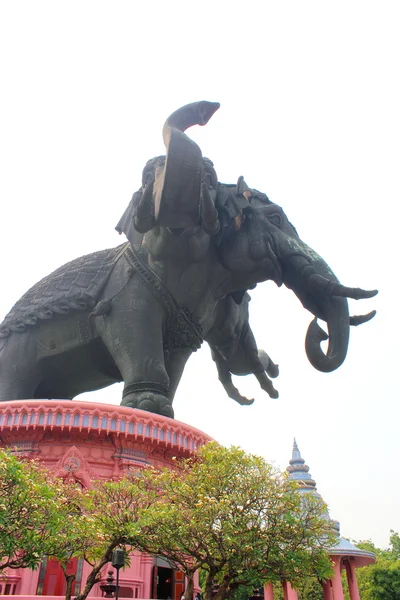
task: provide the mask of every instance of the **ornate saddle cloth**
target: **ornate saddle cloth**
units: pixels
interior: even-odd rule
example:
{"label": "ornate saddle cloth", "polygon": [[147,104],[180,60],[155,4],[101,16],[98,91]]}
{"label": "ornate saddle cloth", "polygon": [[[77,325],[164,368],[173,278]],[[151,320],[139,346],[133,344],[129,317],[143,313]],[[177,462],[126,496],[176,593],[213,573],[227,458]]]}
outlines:
{"label": "ornate saddle cloth", "polygon": [[7,337],[11,331],[24,332],[28,326],[34,326],[39,319],[50,319],[55,314],[66,314],[72,310],[85,310],[94,306],[117,260],[125,250],[129,242],[115,248],[98,251],[76,259],[64,265],[38,282],[24,294],[7,315],[0,327],[0,338]]}

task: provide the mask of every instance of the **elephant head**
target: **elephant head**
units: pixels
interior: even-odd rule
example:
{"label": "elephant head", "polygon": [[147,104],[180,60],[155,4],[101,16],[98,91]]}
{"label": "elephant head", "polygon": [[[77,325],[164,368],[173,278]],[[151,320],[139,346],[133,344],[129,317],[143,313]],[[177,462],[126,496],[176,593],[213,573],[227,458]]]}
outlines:
{"label": "elephant head", "polygon": [[[280,207],[269,201],[266,196],[248,188],[244,183],[247,203],[234,218],[224,234],[225,238],[221,243],[221,258],[225,267],[237,273],[243,273],[245,283],[270,279],[274,280],[278,286],[284,284],[295,293],[305,307],[315,316],[307,331],[305,345],[308,359],[316,369],[325,372],[333,371],[341,365],[345,359],[349,340],[349,329],[351,325],[359,325],[373,318],[375,311],[363,316],[349,316],[347,298],[361,299],[373,297],[378,290],[367,291],[357,288],[351,288],[341,285],[329,266],[317,253],[301,240],[296,230]],[[318,325],[317,318],[326,321],[329,335]],[[323,340],[329,340],[327,352],[323,351],[320,345]],[[225,190],[225,198],[229,196]],[[230,195],[234,193],[231,187]]]}

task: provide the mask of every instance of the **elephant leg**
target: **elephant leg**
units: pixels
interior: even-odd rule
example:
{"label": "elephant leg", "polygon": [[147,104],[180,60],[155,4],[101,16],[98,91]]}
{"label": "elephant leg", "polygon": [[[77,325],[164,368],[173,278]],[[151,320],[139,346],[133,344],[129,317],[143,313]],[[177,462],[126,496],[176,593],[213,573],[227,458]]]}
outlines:
{"label": "elephant leg", "polygon": [[14,377],[12,374],[5,376],[0,375],[1,379],[0,396],[0,402],[4,401],[34,399],[34,397],[36,386],[35,381],[22,381]]}
{"label": "elephant leg", "polygon": [[280,396],[278,392],[273,385],[267,374],[268,373],[272,377],[277,377],[279,373],[279,367],[271,361],[270,357],[262,350],[258,351],[256,340],[248,322],[247,322],[243,329],[239,344],[238,349],[246,358],[249,369],[256,377],[262,389],[267,392],[271,398],[276,399]]}
{"label": "elephant leg", "polygon": [[169,417],[173,417],[172,401],[169,394],[169,380],[164,361],[163,336],[163,309],[148,289],[134,281],[132,285],[128,285],[124,293],[114,299],[110,313],[96,318],[96,328],[117,366],[125,383],[121,404],[126,406],[160,414]]}
{"label": "elephant leg", "polygon": [[212,356],[217,368],[218,374],[219,379],[225,390],[228,396],[237,402],[241,405],[250,405],[254,403],[254,399],[249,399],[241,395],[238,389],[234,386],[228,364],[219,354],[218,352],[211,348]]}
{"label": "elephant leg", "polygon": [[266,391],[271,398],[275,399],[279,398],[279,393],[274,387],[272,381],[268,377],[264,370],[258,372],[254,370],[254,374],[263,390]]}
{"label": "elephant leg", "polygon": [[169,396],[172,402],[174,397],[187,361],[192,353],[192,350],[188,348],[177,348],[166,352],[165,362],[167,371],[169,378]]}
{"label": "elephant leg", "polygon": [[35,391],[40,381],[40,375],[37,368],[37,365],[32,363],[31,356],[35,356],[34,350],[29,343],[28,334],[23,333],[21,334],[13,334],[8,338],[0,352],[0,401],[5,401],[29,399],[35,399]]}

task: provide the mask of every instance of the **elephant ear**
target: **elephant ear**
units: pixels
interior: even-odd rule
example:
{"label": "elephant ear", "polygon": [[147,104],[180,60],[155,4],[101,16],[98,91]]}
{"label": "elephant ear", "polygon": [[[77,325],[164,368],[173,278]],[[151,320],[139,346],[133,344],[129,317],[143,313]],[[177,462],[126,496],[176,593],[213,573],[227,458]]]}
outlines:
{"label": "elephant ear", "polygon": [[236,196],[238,196],[239,197],[243,195],[248,200],[250,200],[252,196],[252,191],[246,183],[243,176],[239,176],[236,186]]}
{"label": "elephant ear", "polygon": [[243,195],[250,202],[252,206],[256,207],[262,205],[268,204],[272,204],[267,195],[266,194],[255,189],[249,187],[244,180],[243,176],[240,176],[237,183],[236,190],[236,196],[240,196]]}
{"label": "elephant ear", "polygon": [[223,239],[226,239],[239,230],[243,222],[243,215],[251,210],[251,205],[250,201],[253,197],[253,190],[247,186],[242,176],[240,176],[236,185],[232,184],[218,184],[218,189],[216,203],[221,227],[217,241],[219,245]]}
{"label": "elephant ear", "polygon": [[156,223],[161,226],[171,228],[183,228],[200,225],[200,204],[203,164],[203,159],[201,151],[197,144],[184,133],[187,128],[196,124],[204,126],[219,107],[218,103],[202,101],[187,105],[179,109],[169,116],[164,125],[163,134],[167,157],[165,167],[156,169],[154,187],[154,202]]}
{"label": "elephant ear", "polygon": [[128,206],[124,212],[117,225],[115,228],[118,232],[120,234],[124,233],[128,240],[134,248],[138,249],[140,247],[143,237],[143,233],[139,233],[134,226],[134,218],[136,214],[137,207],[142,196],[142,188],[134,193],[132,198]]}

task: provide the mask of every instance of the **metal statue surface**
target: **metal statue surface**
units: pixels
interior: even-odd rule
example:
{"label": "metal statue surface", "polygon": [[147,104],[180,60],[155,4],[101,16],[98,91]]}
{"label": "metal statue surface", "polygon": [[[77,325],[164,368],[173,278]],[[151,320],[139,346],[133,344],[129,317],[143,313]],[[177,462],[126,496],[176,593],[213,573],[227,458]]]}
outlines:
{"label": "metal statue surface", "polygon": [[[249,323],[247,291],[260,282],[272,280],[280,287],[283,283],[295,293],[305,307],[315,316],[306,333],[306,353],[312,365],[320,371],[329,372],[339,367],[346,358],[350,326],[360,324],[372,318],[375,312],[362,316],[349,317],[347,298],[370,298],[378,292],[342,286],[325,261],[302,241],[282,210],[264,194],[248,187],[241,176],[235,186],[219,183],[212,162],[202,156],[201,149],[183,132],[192,125],[205,125],[220,105],[204,101],[181,107],[166,120],[163,132],[167,155],[151,159],[144,168],[141,188],[134,195],[116,228],[129,239],[124,245],[76,259],[41,280],[20,299],[5,318],[0,328],[0,400],[52,398],[71,398],[83,392],[95,390],[119,381],[124,381],[122,405],[173,417],[172,401],[188,358],[205,340],[209,343],[221,382],[230,396],[241,404],[251,404],[233,385],[231,375],[254,373],[263,389],[272,397],[279,396],[270,379],[278,375],[278,368],[264,351],[258,351]],[[317,318],[327,322],[328,335],[317,325]],[[325,353],[319,344],[327,339],[329,347]]]}

